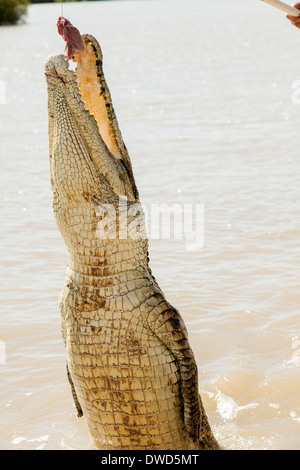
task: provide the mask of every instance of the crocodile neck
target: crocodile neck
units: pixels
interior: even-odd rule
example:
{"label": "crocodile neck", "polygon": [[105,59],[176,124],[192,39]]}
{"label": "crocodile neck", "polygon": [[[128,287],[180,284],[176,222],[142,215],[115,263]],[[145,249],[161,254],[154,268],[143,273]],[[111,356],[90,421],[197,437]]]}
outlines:
{"label": "crocodile neck", "polygon": [[142,240],[140,241],[114,240],[104,245],[91,249],[80,247],[72,249],[68,248],[68,257],[67,278],[81,291],[87,290],[102,298],[109,298],[127,295],[135,290],[139,289],[143,286],[153,284],[153,279],[148,265],[147,248],[147,242]]}

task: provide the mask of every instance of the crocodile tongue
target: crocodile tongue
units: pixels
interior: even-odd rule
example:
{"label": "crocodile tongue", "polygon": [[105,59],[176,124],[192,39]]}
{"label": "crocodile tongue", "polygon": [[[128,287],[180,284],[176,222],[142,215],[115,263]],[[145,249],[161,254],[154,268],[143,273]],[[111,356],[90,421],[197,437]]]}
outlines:
{"label": "crocodile tongue", "polygon": [[[79,90],[86,109],[95,117],[101,136],[105,142],[109,150],[118,160],[122,160],[120,145],[116,139],[116,119],[112,110],[111,98],[106,84],[104,81],[103,71],[98,69],[102,61],[102,52],[99,45],[93,44],[86,34],[82,36],[77,28],[73,26],[70,20],[63,17],[59,17],[57,23],[58,32],[63,38],[66,43],[64,55],[67,62],[72,59],[77,63],[76,73],[76,77]],[[105,90],[107,95],[105,100]]]}

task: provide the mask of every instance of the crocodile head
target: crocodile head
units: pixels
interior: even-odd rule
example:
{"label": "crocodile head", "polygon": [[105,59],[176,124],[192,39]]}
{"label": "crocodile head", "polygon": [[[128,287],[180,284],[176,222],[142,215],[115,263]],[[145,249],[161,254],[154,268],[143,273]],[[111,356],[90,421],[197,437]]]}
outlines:
{"label": "crocodile head", "polygon": [[71,70],[63,54],[55,54],[48,58],[45,67],[48,92],[49,144],[51,182],[53,191],[66,206],[73,206],[96,198],[98,203],[113,202],[120,197],[125,197],[130,201],[138,201],[138,194],[135,184],[130,160],[119,129],[110,94],[103,72],[102,63],[102,52],[96,39],[90,35],[82,35],[84,43],[84,50],[74,54],[73,59],[77,64],[76,71]]}
{"label": "crocodile head", "polygon": [[[47,60],[45,67],[48,95],[49,145],[51,186],[53,194],[53,209],[58,226],[67,246],[82,245],[89,247],[103,245],[99,240],[98,228],[103,215],[103,207],[109,206],[113,211],[113,221],[108,222],[113,228],[112,238],[120,238],[113,227],[120,227],[120,201],[126,201],[126,212],[128,204],[140,206],[138,193],[135,183],[130,159],[121,135],[107,84],[103,73],[101,49],[96,39],[90,35],[82,35],[84,46],[83,50],[74,52],[73,59],[77,64],[76,71],[71,70],[65,56],[61,54],[52,55]],[[107,239],[107,226],[100,237]],[[131,238],[128,231],[121,238]]]}

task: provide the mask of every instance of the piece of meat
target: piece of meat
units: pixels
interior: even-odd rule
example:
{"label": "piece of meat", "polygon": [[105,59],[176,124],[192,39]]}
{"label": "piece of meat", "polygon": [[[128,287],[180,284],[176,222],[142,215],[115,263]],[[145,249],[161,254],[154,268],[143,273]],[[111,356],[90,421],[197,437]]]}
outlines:
{"label": "piece of meat", "polygon": [[58,32],[63,38],[65,42],[66,40],[65,52],[64,52],[66,60],[71,60],[75,52],[79,52],[84,50],[84,43],[79,31],[76,27],[73,26],[71,22],[67,19],[63,17],[59,17],[57,23]]}

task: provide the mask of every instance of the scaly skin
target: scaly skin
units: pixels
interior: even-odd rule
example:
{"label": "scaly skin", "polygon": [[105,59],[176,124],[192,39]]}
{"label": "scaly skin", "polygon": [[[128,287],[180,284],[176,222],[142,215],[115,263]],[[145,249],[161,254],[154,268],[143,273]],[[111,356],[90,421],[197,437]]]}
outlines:
{"label": "scaly skin", "polygon": [[76,55],[77,73],[70,71],[63,55],[50,55],[45,67],[48,90],[50,168],[54,213],[68,252],[67,277],[60,297],[61,325],[66,349],[68,375],[79,417],[84,414],[95,448],[101,449],[129,450],[219,449],[211,430],[198,391],[197,368],[184,323],[177,310],[168,303],[153,276],[149,267],[147,239],[133,236],[99,239],[98,224],[102,221],[99,204],[110,204],[117,213],[117,229],[120,223],[119,204],[120,198],[126,198],[129,209],[140,202],[128,154],[122,139],[102,69],[102,54],[99,44],[92,36],[84,35],[85,51]]}

